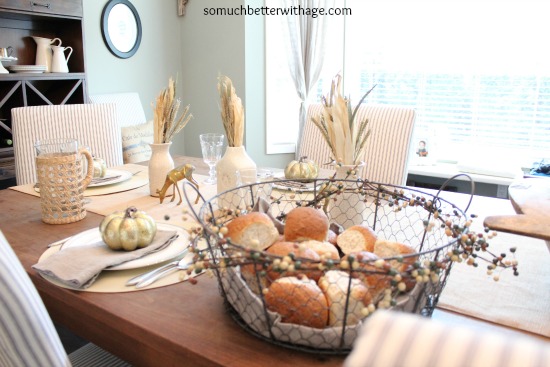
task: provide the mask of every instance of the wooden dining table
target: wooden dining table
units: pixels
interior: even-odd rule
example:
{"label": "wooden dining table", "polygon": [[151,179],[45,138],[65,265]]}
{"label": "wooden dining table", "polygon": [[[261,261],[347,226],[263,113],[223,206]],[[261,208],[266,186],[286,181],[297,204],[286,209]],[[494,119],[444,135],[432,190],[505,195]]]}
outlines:
{"label": "wooden dining table", "polygon": [[[295,350],[275,345],[252,335],[238,325],[226,311],[216,279],[205,275],[199,276],[197,284],[183,282],[164,287],[135,292],[115,293],[95,293],[72,290],[56,286],[44,279],[31,268],[46,249],[48,244],[97,226],[104,216],[88,212],[85,219],[71,224],[53,225],[42,223],[40,215],[40,199],[34,196],[8,189],[0,191],[0,228],[10,243],[39,292],[53,320],[83,338],[100,346],[136,366],[341,366],[346,355],[324,355]],[[494,330],[515,335],[528,334],[444,310],[436,310],[432,317],[447,323],[458,324],[469,324],[481,330]],[[207,174],[208,168],[199,158],[187,157],[176,157],[176,163],[191,163],[195,165],[198,173]]]}

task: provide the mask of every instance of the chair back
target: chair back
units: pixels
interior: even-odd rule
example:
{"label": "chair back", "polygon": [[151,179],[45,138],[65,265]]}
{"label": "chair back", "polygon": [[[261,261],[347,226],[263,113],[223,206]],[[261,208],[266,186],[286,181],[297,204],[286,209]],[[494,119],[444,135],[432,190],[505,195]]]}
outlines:
{"label": "chair back", "polygon": [[5,367],[14,366],[70,366],[71,364],[47,311],[36,289],[4,236],[0,230],[0,291],[2,295],[2,302],[0,302],[0,365]]}
{"label": "chair back", "polygon": [[[365,152],[362,160],[367,164],[363,172],[363,178],[377,182],[398,185],[404,185],[406,181],[408,158],[409,160],[410,147],[416,114],[415,109],[385,105],[376,105],[362,104],[359,109],[356,116],[357,121],[368,119],[367,128],[371,130],[371,134],[367,141]],[[320,103],[310,104],[299,150],[301,156],[306,156],[318,163],[323,168],[333,168],[329,163],[332,155],[329,148],[318,129],[311,120],[313,116],[319,116],[323,107]]]}
{"label": "chair back", "polygon": [[117,121],[115,104],[73,104],[71,105],[47,105],[15,108],[11,110],[12,116],[12,126],[17,185],[27,184],[36,182],[35,154],[34,143],[41,139],[64,138],[76,138],[80,145],[87,146],[92,154],[105,160],[107,167],[123,165],[122,152],[121,131]]}
{"label": "chair back", "polygon": [[117,118],[120,128],[142,124],[146,122],[146,116],[138,93],[134,92],[128,92],[126,93],[119,93],[101,94],[91,95],[90,99],[93,104],[106,103],[112,103],[116,104]]}

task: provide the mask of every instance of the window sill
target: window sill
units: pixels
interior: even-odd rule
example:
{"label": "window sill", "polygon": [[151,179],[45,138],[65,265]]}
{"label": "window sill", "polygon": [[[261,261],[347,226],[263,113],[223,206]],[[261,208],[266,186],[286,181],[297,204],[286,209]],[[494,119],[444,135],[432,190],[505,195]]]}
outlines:
{"label": "window sill", "polygon": [[[409,165],[407,174],[412,175],[424,176],[447,179],[461,173],[464,173],[468,175],[476,182],[497,185],[501,185],[508,186],[515,180],[523,177],[523,174],[519,168],[518,169],[517,175],[513,176],[509,174],[505,177],[494,175],[491,171],[487,171],[487,174],[480,174],[478,169],[476,173],[469,173],[474,170],[463,168],[457,164],[453,164],[436,162],[434,165]],[[464,181],[469,181],[467,177],[461,176],[456,178],[457,180]],[[465,171],[471,171],[469,172],[463,172]]]}

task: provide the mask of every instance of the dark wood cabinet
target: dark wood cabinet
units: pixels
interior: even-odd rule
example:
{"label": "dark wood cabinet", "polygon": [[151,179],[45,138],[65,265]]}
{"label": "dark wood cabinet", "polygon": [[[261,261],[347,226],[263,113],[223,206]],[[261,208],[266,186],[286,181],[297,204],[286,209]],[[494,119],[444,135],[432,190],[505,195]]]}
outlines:
{"label": "dark wood cabinet", "polygon": [[18,73],[0,74],[0,189],[15,184],[14,175],[13,152],[11,133],[11,109],[15,107],[54,104],[67,104],[86,103],[88,98],[84,50],[83,17],[82,0],[51,0],[47,1],[11,0],[0,0],[0,47],[11,46],[14,50],[12,56],[16,57],[17,61],[3,61],[4,68],[13,65],[35,65],[37,45],[31,36],[36,36],[53,39],[58,38],[62,40],[62,46],[71,46],[73,51],[68,61],[69,73]]}

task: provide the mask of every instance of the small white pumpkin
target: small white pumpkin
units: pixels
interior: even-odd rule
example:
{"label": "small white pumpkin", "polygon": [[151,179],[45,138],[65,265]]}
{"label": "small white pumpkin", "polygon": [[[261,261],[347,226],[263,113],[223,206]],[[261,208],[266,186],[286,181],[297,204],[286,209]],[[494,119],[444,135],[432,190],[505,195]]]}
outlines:
{"label": "small white pumpkin", "polygon": [[319,172],[319,168],[317,164],[312,160],[308,160],[306,156],[302,156],[304,157],[300,157],[298,161],[294,160],[289,163],[285,169],[285,178],[290,179],[312,180],[318,177]]}

